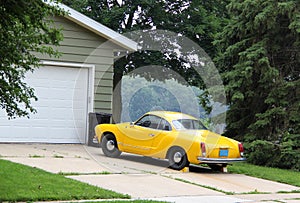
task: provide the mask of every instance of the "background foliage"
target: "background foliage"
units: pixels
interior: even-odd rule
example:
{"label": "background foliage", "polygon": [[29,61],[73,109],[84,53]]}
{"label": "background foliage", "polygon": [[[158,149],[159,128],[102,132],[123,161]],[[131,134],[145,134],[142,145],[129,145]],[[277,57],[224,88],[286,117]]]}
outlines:
{"label": "background foliage", "polygon": [[227,92],[228,103],[230,107],[227,113],[227,136],[236,138],[245,142],[248,155],[248,161],[261,165],[300,169],[300,147],[299,143],[300,135],[300,56],[300,2],[296,0],[260,0],[250,1],[232,0],[227,7],[230,16],[230,21],[219,35],[216,45],[221,48],[217,63],[223,74]]}

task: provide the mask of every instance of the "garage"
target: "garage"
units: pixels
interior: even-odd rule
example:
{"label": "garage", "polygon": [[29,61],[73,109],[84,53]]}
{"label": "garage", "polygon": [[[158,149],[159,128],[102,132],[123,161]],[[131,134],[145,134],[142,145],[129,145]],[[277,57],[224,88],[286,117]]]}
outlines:
{"label": "garage", "polygon": [[0,127],[1,131],[0,138],[0,142],[32,142],[55,143],[86,143],[87,119],[89,104],[89,96],[91,92],[89,84],[89,73],[92,66],[81,67],[80,65],[59,63],[55,63],[55,65],[45,65],[36,70],[32,73],[28,73],[25,80],[29,85],[35,89],[35,93],[38,98],[38,101],[34,101],[33,105],[37,112],[36,114],[31,114],[29,119],[27,118],[20,118],[8,120],[5,112],[1,109],[0,116]]}
{"label": "garage", "polygon": [[60,53],[60,57],[57,58],[42,54],[35,53],[42,63],[42,66],[26,76],[26,81],[30,87],[34,88],[39,101],[32,101],[33,107],[37,110],[37,114],[31,114],[29,118],[18,118],[9,120],[4,110],[0,108],[0,143],[77,143],[88,144],[89,125],[88,114],[98,112],[112,114],[113,92],[113,66],[115,58],[114,52],[136,51],[138,46],[137,43],[78,12],[62,4],[57,4],[60,8],[65,10],[69,14],[62,16],[54,16],[51,19],[58,28],[62,29],[63,39],[55,49]]}

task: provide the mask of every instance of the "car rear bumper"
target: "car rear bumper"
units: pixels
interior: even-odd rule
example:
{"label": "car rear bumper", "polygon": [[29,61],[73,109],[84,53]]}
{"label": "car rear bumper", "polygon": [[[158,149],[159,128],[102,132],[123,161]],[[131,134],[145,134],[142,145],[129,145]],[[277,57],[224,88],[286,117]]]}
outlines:
{"label": "car rear bumper", "polygon": [[246,161],[246,158],[210,158],[202,157],[198,157],[198,161],[201,163],[205,163],[218,164],[229,163],[233,162],[237,162]]}

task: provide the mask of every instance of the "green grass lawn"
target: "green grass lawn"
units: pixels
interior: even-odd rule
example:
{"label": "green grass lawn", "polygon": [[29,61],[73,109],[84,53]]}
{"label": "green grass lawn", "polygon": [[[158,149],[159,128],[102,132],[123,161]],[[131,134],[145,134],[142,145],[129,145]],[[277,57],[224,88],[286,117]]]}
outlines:
{"label": "green grass lawn", "polygon": [[274,168],[259,166],[254,165],[246,163],[234,163],[233,165],[229,165],[228,168],[228,172],[233,173],[243,174],[251,176],[265,179],[274,181],[288,184],[300,187],[300,172],[289,170]]}
{"label": "green grass lawn", "polygon": [[39,169],[30,167],[0,159],[0,201],[35,201],[58,200],[67,200],[90,199],[106,199],[115,198],[126,199],[131,198],[127,195],[125,195],[93,186],[77,181],[67,178],[61,175],[49,173]]}

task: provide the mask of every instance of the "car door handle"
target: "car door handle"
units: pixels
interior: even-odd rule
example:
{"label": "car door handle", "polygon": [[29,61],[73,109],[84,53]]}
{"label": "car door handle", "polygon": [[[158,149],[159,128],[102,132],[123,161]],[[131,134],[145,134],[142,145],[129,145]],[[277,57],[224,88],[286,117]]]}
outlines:
{"label": "car door handle", "polygon": [[152,134],[149,134],[150,137],[154,137],[155,135],[151,133]]}

